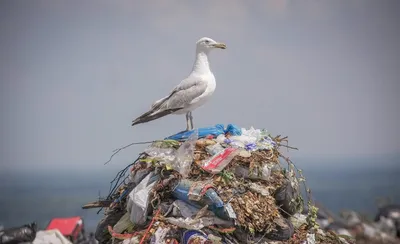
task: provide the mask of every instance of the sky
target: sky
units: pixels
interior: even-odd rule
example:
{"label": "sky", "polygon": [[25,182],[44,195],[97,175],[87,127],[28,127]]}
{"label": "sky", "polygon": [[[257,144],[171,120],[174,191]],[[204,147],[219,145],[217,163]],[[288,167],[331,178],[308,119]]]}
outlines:
{"label": "sky", "polygon": [[400,154],[400,108],[400,35],[399,20],[400,2],[395,0],[380,0],[291,1],[287,0],[255,1],[224,0],[218,1],[41,1],[2,0],[0,4],[0,133],[1,142],[0,170],[30,170],[37,171],[72,170],[82,172],[99,169],[116,170],[131,162],[145,146],[134,146],[118,154],[108,166],[103,165],[115,148],[134,142],[160,139],[186,128],[185,116],[173,115],[131,128],[131,121],[146,111],[154,101],[166,95],[183,79],[188,75],[193,65],[196,40],[205,36],[227,44],[227,50],[214,50],[210,56],[211,68],[216,78],[217,87],[213,97],[207,104],[193,112],[195,127],[234,123],[242,127],[265,128],[274,135],[281,134],[289,137],[290,144],[300,149],[295,155],[307,157],[371,157]]}

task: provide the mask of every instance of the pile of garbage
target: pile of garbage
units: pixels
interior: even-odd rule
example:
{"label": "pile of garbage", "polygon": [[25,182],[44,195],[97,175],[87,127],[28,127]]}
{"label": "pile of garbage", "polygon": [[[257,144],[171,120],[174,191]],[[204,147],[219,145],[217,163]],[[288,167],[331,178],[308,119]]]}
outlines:
{"label": "pile of garbage", "polygon": [[[351,237],[338,235],[332,232],[323,232],[317,224],[317,209],[312,203],[309,189],[305,194],[309,199],[305,204],[300,185],[305,182],[301,172],[279,149],[283,147],[289,148],[286,137],[272,136],[265,130],[240,128],[230,123],[226,128],[219,124],[213,127],[202,128],[179,133],[159,141],[155,141],[145,149],[134,162],[118,173],[111,191],[105,202],[105,216],[98,224],[95,236],[99,243],[122,243],[126,244],[141,243],[289,243],[297,244],[310,243],[355,243]],[[306,204],[308,210],[306,214],[302,213]]]}
{"label": "pile of garbage", "polygon": [[[224,243],[228,244],[251,243],[296,244],[345,244],[362,243],[390,244],[400,243],[400,205],[390,205],[380,209],[374,221],[368,221],[353,211],[342,212],[342,216],[338,218],[321,206],[314,203],[301,171],[281,152],[281,148],[297,149],[287,145],[287,138],[279,136],[272,137],[266,130],[240,128],[230,123],[226,128],[222,125],[182,132],[161,140],[152,142],[136,160],[118,173],[107,198],[84,206],[83,208],[105,208],[104,217],[98,224],[94,237],[101,243],[120,243],[127,244],[142,243],[163,244]],[[96,243],[90,238],[70,242],[58,229],[38,231],[35,221],[30,224],[5,229],[0,225],[0,244],[29,243]]]}

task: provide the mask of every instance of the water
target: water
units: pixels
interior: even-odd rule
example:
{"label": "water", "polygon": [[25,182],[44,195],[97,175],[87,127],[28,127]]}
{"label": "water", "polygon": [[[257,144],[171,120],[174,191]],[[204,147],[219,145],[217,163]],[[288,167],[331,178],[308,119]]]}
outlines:
{"label": "water", "polygon": [[[0,176],[2,182],[0,186],[0,224],[6,227],[17,226],[34,221],[38,222],[39,227],[44,228],[52,218],[60,217],[83,216],[87,231],[93,231],[103,214],[96,214],[97,210],[84,210],[80,207],[88,202],[97,200],[99,191],[103,197],[108,194],[109,183],[113,178],[113,172],[101,176],[97,174],[89,174],[63,173],[63,175],[49,174],[7,174],[3,172]],[[400,167],[396,164],[383,167],[368,166],[356,167],[334,166],[322,162],[317,165],[305,165],[301,167],[315,198],[331,210],[337,212],[343,209],[353,209],[373,216],[376,212],[376,198],[390,196],[395,202],[400,203]]]}
{"label": "water", "polygon": [[36,221],[40,228],[45,228],[52,218],[63,217],[82,216],[87,230],[92,231],[95,229],[98,222],[102,218],[102,213],[97,214],[97,209],[84,210],[80,207],[86,203],[98,200],[99,190],[102,196],[107,196],[109,189],[109,182],[113,179],[112,175],[100,177],[96,175],[87,174],[82,176],[67,173],[62,175],[48,175],[48,174],[37,176],[33,174],[20,176],[22,174],[0,176],[2,183],[0,186],[0,225],[2,224],[6,227],[21,225],[32,221]]}
{"label": "water", "polygon": [[378,198],[389,197],[396,203],[400,203],[400,167],[373,168],[367,167],[365,168],[361,167],[349,170],[339,169],[332,169],[325,171],[319,169],[315,170],[310,169],[304,173],[312,190],[313,196],[331,210],[335,212],[346,209],[353,209],[359,212],[370,216],[374,216],[377,210],[377,202]]}

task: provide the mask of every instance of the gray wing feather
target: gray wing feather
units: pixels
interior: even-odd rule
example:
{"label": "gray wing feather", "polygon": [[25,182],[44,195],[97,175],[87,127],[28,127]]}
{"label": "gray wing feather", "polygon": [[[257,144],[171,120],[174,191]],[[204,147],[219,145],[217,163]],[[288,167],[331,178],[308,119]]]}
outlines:
{"label": "gray wing feather", "polygon": [[163,98],[153,103],[150,110],[139,117],[132,121],[132,125],[143,123],[162,117],[179,110],[182,109],[188,105],[196,98],[203,94],[206,90],[208,83],[199,78],[196,79],[192,77],[184,80],[171,92],[169,96]]}
{"label": "gray wing feather", "polygon": [[171,92],[170,96],[160,103],[160,109],[167,109],[182,108],[186,106],[196,98],[200,96],[200,95],[204,93],[207,87],[207,82],[203,81],[200,79],[189,78],[184,80]]}
{"label": "gray wing feather", "polygon": [[163,103],[169,96],[170,95],[166,96],[156,101],[151,105],[151,109],[153,109]]}

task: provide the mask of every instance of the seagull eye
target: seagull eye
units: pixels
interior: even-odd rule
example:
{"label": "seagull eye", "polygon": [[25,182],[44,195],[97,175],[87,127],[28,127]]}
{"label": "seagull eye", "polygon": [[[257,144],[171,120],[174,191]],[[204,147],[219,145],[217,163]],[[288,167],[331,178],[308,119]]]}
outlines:
{"label": "seagull eye", "polygon": [[209,40],[205,40],[205,44],[209,44],[210,41]]}

